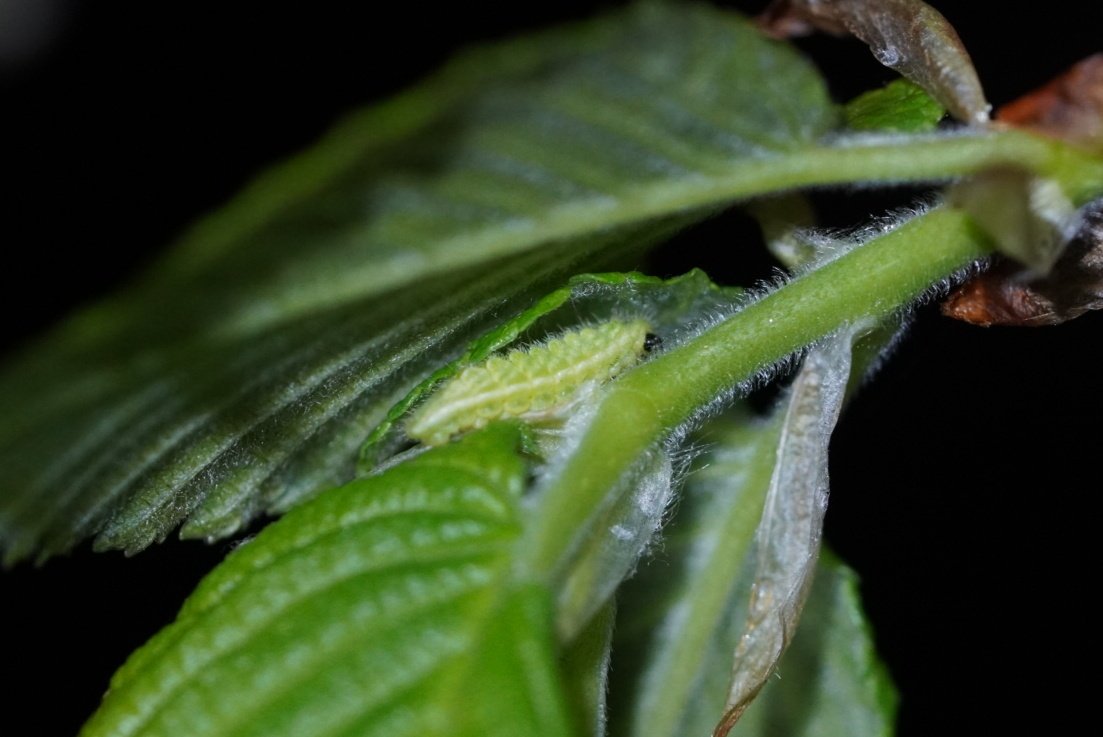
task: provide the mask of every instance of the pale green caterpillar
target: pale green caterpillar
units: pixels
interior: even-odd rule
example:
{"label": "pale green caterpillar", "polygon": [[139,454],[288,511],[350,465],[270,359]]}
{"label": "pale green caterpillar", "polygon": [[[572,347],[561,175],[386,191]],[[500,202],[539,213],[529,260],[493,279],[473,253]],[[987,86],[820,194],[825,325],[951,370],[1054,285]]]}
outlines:
{"label": "pale green caterpillar", "polygon": [[649,333],[650,327],[646,321],[637,319],[628,321],[614,320],[564,333],[542,344],[491,357],[482,363],[466,367],[430,397],[411,417],[406,426],[408,436],[430,446],[442,445],[457,435],[481,428],[492,421],[513,418],[537,422],[554,418],[573,403],[585,387],[606,382],[636,364],[643,354],[657,345],[657,338]]}

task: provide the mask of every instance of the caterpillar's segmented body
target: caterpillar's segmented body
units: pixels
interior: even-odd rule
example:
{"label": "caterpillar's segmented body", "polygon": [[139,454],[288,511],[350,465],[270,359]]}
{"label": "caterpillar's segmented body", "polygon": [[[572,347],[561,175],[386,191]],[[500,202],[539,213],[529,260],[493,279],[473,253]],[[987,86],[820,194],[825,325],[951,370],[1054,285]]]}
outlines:
{"label": "caterpillar's segmented body", "polygon": [[495,420],[513,418],[536,421],[552,417],[572,403],[584,387],[608,381],[637,363],[649,346],[649,325],[645,320],[612,321],[567,332],[542,344],[492,357],[480,364],[467,367],[440,389],[412,415],[406,427],[407,435],[428,445],[442,445],[456,435],[480,428]]}

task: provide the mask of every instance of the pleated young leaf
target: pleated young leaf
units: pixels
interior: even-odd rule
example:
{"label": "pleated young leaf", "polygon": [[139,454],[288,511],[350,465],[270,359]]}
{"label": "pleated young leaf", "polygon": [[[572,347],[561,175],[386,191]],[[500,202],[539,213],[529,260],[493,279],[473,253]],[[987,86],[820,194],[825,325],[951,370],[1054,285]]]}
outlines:
{"label": "pleated young leaf", "polygon": [[231,555],[200,584],[175,621],[134,654],[115,676],[102,706],[82,731],[85,737],[136,735],[332,736],[343,735],[568,735],[570,722],[556,664],[549,593],[537,587],[507,586],[511,546],[519,532],[519,502],[527,471],[518,453],[519,431],[501,423],[376,475],[328,492],[284,517]]}

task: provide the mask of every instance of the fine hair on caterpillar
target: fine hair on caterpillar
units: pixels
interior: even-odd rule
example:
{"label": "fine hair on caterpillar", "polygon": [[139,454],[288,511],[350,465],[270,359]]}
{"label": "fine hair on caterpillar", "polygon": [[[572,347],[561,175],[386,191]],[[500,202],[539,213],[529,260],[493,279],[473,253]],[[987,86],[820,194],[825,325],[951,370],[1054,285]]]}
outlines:
{"label": "fine hair on caterpillar", "polygon": [[605,383],[637,364],[643,356],[661,345],[659,338],[651,333],[649,323],[642,319],[613,320],[564,332],[544,342],[491,357],[484,362],[467,367],[446,383],[413,413],[406,425],[406,435],[427,445],[441,445],[458,435],[478,429],[495,420],[516,419],[537,423],[554,420],[579,399],[587,388]]}

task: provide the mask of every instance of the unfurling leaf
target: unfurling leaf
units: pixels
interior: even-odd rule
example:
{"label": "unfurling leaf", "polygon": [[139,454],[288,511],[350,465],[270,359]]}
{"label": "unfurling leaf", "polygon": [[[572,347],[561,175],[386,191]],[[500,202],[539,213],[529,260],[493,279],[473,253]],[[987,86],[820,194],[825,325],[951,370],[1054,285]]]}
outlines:
{"label": "unfurling leaf", "polygon": [[747,561],[769,484],[782,424],[780,411],[767,421],[756,419],[744,406],[713,421],[700,436],[706,450],[690,472],[670,526],[664,532],[664,543],[642,567],[638,577],[629,581],[621,595],[614,652],[611,733],[615,737],[673,737],[708,734],[722,714],[730,680],[732,658],[742,626],[742,615],[749,594]]}

